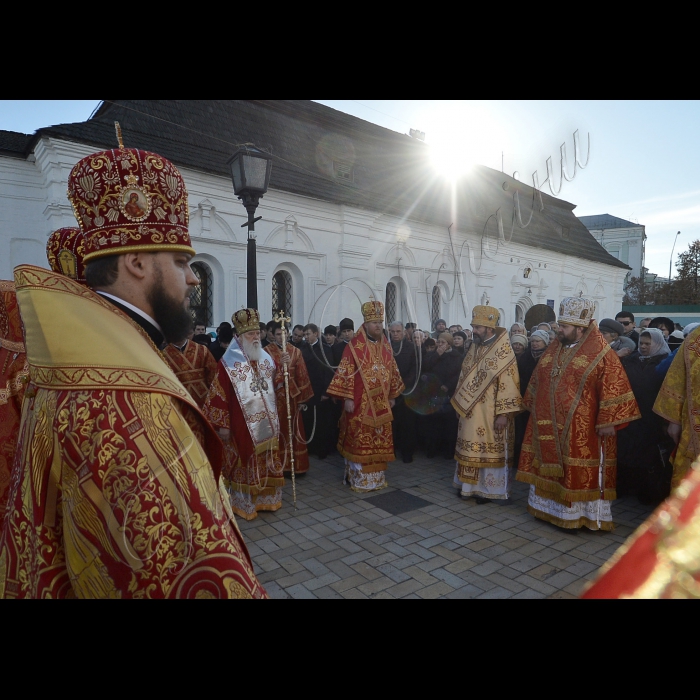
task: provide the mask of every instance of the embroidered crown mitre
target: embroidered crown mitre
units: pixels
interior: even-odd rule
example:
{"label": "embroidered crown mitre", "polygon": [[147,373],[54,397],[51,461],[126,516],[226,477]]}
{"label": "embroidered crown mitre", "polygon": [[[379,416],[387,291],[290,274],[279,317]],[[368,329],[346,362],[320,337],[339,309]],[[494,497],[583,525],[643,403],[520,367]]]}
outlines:
{"label": "embroidered crown mitre", "polygon": [[383,322],[384,318],[384,306],[380,301],[372,300],[364,303],[362,306],[362,311],[364,322]]}
{"label": "embroidered crown mitre", "polygon": [[593,317],[595,305],[593,301],[584,297],[580,296],[578,297],[567,297],[561,300],[558,321],[560,323],[584,327],[588,327]]}
{"label": "embroidered crown mitre", "polygon": [[491,328],[496,328],[500,319],[500,312],[494,307],[486,305],[478,305],[472,308],[472,315],[471,326],[483,326]]}
{"label": "embroidered crown mitre", "polygon": [[78,227],[66,227],[54,231],[48,239],[46,251],[49,264],[52,270],[57,273],[62,274],[80,283],[85,285],[84,246],[84,236]]}
{"label": "embroidered crown mitre", "polygon": [[141,251],[162,251],[185,252],[195,256],[188,231],[189,217],[187,190],[181,174],[169,160],[157,154],[137,149],[120,147],[95,153],[79,160],[70,173],[67,194],[85,240],[85,262],[104,256]]}
{"label": "embroidered crown mitre", "polygon": [[260,318],[257,309],[247,308],[235,312],[232,316],[232,322],[238,335],[251,331],[260,331]]}

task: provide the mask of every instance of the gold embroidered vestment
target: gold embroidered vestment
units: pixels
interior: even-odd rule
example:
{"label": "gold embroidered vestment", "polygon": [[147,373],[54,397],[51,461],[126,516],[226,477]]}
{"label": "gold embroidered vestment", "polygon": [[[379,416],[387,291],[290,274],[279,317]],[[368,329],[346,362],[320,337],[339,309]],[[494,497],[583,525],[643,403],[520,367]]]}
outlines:
{"label": "gold embroidered vestment", "polygon": [[15,268],[17,295],[25,325],[32,380],[26,392],[10,501],[0,544],[0,597],[55,598],[265,597],[227,502],[219,490],[218,477],[184,415],[188,410],[198,419],[208,452],[221,452],[221,443],[144,331],[124,313],[92,291],[63,276],[32,266]]}
{"label": "gold embroidered vestment", "polygon": [[[520,411],[521,401],[517,363],[505,328],[497,328],[495,337],[490,342],[471,345],[465,357],[457,388],[451,402],[459,416],[459,424],[455,458],[458,464],[458,475],[461,482],[476,484],[479,477],[478,470],[484,468],[503,468],[506,463],[506,438],[509,458],[513,455],[514,435],[514,415]],[[506,430],[496,432],[493,425],[497,415],[508,415],[508,425]]]}
{"label": "gold embroidered vestment", "polygon": [[681,437],[672,459],[673,469],[671,487],[676,488],[688,472],[692,463],[700,454],[700,328],[696,328],[688,336],[678,350],[667,373],[654,405],[654,412],[671,422],[681,425]]}

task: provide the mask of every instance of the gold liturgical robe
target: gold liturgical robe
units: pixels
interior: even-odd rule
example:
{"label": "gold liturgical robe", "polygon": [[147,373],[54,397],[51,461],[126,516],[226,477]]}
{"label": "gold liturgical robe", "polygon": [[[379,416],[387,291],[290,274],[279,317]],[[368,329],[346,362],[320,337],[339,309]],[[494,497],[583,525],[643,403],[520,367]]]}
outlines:
{"label": "gold liturgical robe", "polygon": [[667,373],[654,405],[653,411],[667,420],[682,426],[681,436],[673,460],[672,488],[677,487],[688,472],[693,462],[700,454],[700,328],[696,328],[688,336],[678,351]]}
{"label": "gold liturgical robe", "polygon": [[[514,437],[514,415],[521,410],[521,400],[516,360],[505,328],[496,328],[496,335],[488,342],[480,344],[473,343],[466,354],[457,388],[451,402],[460,417],[455,458],[458,464],[457,477],[463,483],[478,484],[480,475],[482,469],[503,470],[506,465],[506,445],[509,458],[513,453]],[[506,430],[495,432],[494,427],[495,417],[501,414],[508,414],[509,420]],[[496,473],[491,477],[501,481]]]}

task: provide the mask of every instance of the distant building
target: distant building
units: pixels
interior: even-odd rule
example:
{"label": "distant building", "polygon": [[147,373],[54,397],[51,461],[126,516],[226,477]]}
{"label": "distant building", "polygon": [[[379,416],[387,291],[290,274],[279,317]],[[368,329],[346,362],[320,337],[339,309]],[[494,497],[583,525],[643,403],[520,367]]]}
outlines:
{"label": "distant building", "polygon": [[646,239],[645,226],[625,219],[607,214],[582,216],[579,219],[603,248],[614,257],[630,266],[629,277],[640,277],[645,264],[645,243]]}
{"label": "distant building", "polygon": [[[120,121],[125,145],[163,154],[181,170],[189,192],[190,233],[197,255],[191,264],[202,283],[192,301],[196,316],[209,326],[217,325],[246,303],[246,211],[234,195],[227,162],[238,144],[253,143],[273,154],[270,188],[257,209],[258,297],[263,321],[281,307],[298,323],[335,324],[345,316],[361,323],[360,304],[371,296],[386,303],[386,321],[416,322],[420,328],[430,329],[437,318],[467,326],[473,305],[489,302],[500,310],[502,326],[522,319],[533,304],[548,304],[557,310],[562,297],[583,293],[597,303],[596,317],[614,316],[621,307],[624,281],[633,264],[636,275],[642,265],[622,247],[608,254],[574,215],[572,203],[541,193],[501,172],[479,165],[453,186],[432,170],[427,144],[308,100],[122,100],[104,102],[88,121],[44,127],[32,135],[0,132],[0,279],[11,278],[13,267],[23,262],[46,266],[45,243],[53,229],[77,224],[65,192],[70,171],[79,159],[100,149],[116,148],[114,121]],[[643,226],[637,249],[643,255]]]}

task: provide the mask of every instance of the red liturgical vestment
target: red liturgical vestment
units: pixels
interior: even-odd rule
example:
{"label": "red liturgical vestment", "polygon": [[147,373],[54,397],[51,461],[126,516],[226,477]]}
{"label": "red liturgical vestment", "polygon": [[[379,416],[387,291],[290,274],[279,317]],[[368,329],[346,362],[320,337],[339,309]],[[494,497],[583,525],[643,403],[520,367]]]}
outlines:
{"label": "red liturgical vestment", "polygon": [[0,284],[0,531],[7,506],[12,465],[16,451],[20,422],[22,401],[29,378],[29,367],[27,362],[21,323],[14,282],[2,280]]}
{"label": "red liturgical vestment", "polygon": [[[201,445],[205,443],[215,465],[220,464],[221,443],[144,331],[124,313],[92,291],[64,276],[31,266],[15,268],[17,296],[25,325],[31,381],[27,388],[7,515],[0,543],[0,597],[50,598],[61,597],[100,598],[235,598],[266,597],[234,519],[218,485],[218,476]],[[200,422],[202,442],[196,438],[183,414],[188,411]],[[64,338],[81,338],[81,342],[65,343]]]}
{"label": "red liturgical vestment", "polygon": [[212,354],[204,345],[188,340],[183,351],[171,344],[167,345],[163,352],[172,370],[200,408],[201,408],[216,374],[217,363]]}
{"label": "red liturgical vestment", "polygon": [[264,349],[261,361],[249,361],[235,337],[217,366],[217,373],[203,408],[204,414],[215,428],[230,430],[230,439],[224,441],[225,457],[223,472],[235,514],[248,520],[254,519],[259,511],[276,511],[281,507],[284,477],[279,448],[279,423],[277,413],[275,388],[276,374],[282,371]]}
{"label": "red liturgical vestment", "polygon": [[[595,429],[606,427],[620,428],[641,416],[624,368],[598,329],[592,321],[580,341],[573,346],[564,346],[556,339],[552,341],[536,366],[522,403],[532,413],[525,434],[516,480],[531,484],[528,509],[535,516],[565,528],[613,529],[610,501],[616,498],[616,435],[599,439]],[[601,448],[604,458],[601,475]]]}
{"label": "red liturgical vestment", "polygon": [[354,400],[354,410],[352,414],[343,410],[340,422],[338,450],[348,463],[359,465],[361,472],[351,469],[350,475],[352,487],[361,490],[374,490],[386,486],[384,474],[388,462],[395,459],[391,423],[393,416],[389,401],[400,395],[404,387],[390,344],[383,335],[379,341],[372,341],[368,336],[363,325],[353,339],[348,343],[336,373],[327,390],[328,395]]}
{"label": "red liturgical vestment", "polygon": [[[288,343],[286,348],[291,360],[288,370],[288,377],[294,450],[294,465],[295,473],[306,473],[309,468],[309,459],[303,422],[298,407],[313,397],[314,394],[304,359],[300,350]],[[288,419],[284,380],[284,373],[281,360],[282,348],[275,343],[267,345],[265,349],[274,360],[279,369],[275,382],[275,390],[280,427],[280,446],[284,446],[283,464],[285,472],[291,472],[291,462],[289,440]]]}

